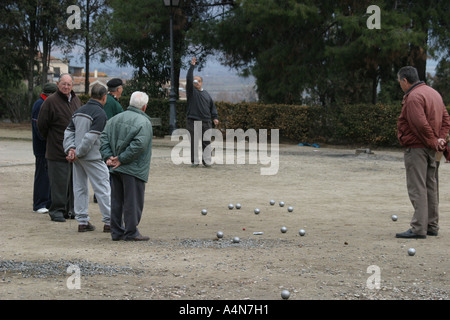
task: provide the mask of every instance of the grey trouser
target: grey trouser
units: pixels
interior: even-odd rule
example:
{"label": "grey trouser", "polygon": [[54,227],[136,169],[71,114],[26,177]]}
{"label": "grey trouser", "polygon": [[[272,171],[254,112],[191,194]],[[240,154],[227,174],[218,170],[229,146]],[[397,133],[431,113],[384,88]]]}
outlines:
{"label": "grey trouser", "polygon": [[85,160],[79,159],[73,163],[73,178],[74,200],[75,219],[79,222],[88,222],[90,219],[88,212],[89,198],[89,181],[90,181],[98,203],[102,216],[102,221],[106,224],[110,224],[110,196],[111,192],[109,180],[109,171],[104,161],[102,160]]}
{"label": "grey trouser", "polygon": [[427,231],[439,231],[438,221],[439,217],[436,179],[435,175],[436,171],[435,151],[425,148],[406,148],[404,158],[406,173],[407,187],[410,200],[414,208],[414,213],[411,222],[411,228],[413,232],[419,235],[426,235]]}
{"label": "grey trouser", "polygon": [[68,217],[69,214],[73,213],[74,199],[72,181],[72,164],[65,161],[59,161],[47,160],[49,181],[50,185],[52,203],[49,209],[49,215],[53,217],[59,217],[63,216]]}
{"label": "grey trouser", "polygon": [[140,235],[138,228],[142,215],[144,203],[145,187],[145,182],[133,176],[117,172],[111,174],[111,236],[113,240],[123,239],[124,240],[130,240]]}

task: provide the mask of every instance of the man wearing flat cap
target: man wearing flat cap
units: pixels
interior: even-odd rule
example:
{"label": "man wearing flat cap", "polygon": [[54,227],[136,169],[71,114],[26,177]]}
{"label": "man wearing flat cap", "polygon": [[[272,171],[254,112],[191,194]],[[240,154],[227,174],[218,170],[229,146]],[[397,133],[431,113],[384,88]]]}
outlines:
{"label": "man wearing flat cap", "polygon": [[123,91],[123,81],[118,78],[113,78],[107,82],[108,91],[107,100],[106,104],[104,106],[104,110],[106,114],[108,119],[112,118],[116,114],[123,112],[123,108],[118,101]]}
{"label": "man wearing flat cap", "polygon": [[47,213],[51,203],[50,186],[47,169],[47,163],[45,158],[46,146],[46,139],[41,136],[37,128],[37,119],[43,102],[52,94],[57,91],[57,85],[54,83],[47,83],[43,86],[43,90],[38,100],[33,104],[31,117],[32,121],[32,137],[33,151],[35,158],[35,172],[34,177],[33,200],[33,212],[43,213]]}

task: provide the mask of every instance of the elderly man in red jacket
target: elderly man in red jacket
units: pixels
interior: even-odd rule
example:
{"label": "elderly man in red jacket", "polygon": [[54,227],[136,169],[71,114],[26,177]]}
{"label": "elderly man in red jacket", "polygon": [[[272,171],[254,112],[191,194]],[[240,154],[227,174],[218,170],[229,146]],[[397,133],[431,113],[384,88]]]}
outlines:
{"label": "elderly man in red jacket", "polygon": [[396,238],[426,238],[426,236],[437,236],[439,227],[438,223],[439,217],[436,180],[435,175],[436,166],[435,155],[437,151],[443,151],[446,143],[445,139],[450,128],[450,119],[442,98],[438,92],[419,80],[416,68],[407,66],[400,69],[398,73],[398,80],[402,89],[405,93],[402,103],[402,110],[398,122],[398,139],[402,146],[406,147],[404,158],[406,172],[407,186],[409,197],[414,208],[414,213],[410,224],[411,228],[405,232],[396,234]]}

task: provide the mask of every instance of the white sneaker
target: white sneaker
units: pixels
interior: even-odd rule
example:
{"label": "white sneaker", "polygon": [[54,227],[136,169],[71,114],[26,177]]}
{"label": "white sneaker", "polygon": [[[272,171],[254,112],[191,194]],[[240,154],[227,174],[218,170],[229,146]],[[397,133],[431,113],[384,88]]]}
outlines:
{"label": "white sneaker", "polygon": [[35,212],[43,214],[47,213],[50,211],[46,208],[41,208],[36,211]]}

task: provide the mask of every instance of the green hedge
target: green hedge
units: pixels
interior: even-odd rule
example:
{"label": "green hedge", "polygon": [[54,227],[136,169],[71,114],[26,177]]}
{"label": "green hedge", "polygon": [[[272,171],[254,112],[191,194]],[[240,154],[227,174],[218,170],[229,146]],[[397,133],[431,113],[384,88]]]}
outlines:
{"label": "green hedge", "polygon": [[325,108],[317,106],[267,105],[252,103],[231,104],[227,103],[217,103],[222,127],[235,129],[240,128],[246,130],[250,128],[280,129],[280,137],[297,142],[338,144],[361,144],[369,146],[398,146],[396,131],[397,127],[397,120],[401,110],[401,105],[386,105],[382,104],[372,105],[365,104],[338,106],[331,108]]}
{"label": "green hedge", "polygon": [[[268,105],[257,103],[238,103],[216,102],[220,120],[219,129],[241,129],[245,130],[252,129],[267,129],[270,135],[270,129],[279,129],[281,139],[288,139],[293,142],[322,143],[338,145],[357,145],[371,147],[400,147],[397,138],[397,121],[401,111],[401,106],[400,102],[393,104],[364,104],[335,106],[331,108],[316,106]],[[161,118],[162,125],[154,128],[154,135],[163,136],[169,133],[169,101],[161,99],[151,99],[146,112],[150,117]],[[185,128],[186,110],[186,101],[180,100],[176,102],[177,128]],[[121,97],[120,102],[125,110],[129,103],[129,97]],[[89,96],[79,96],[83,103],[88,100]]]}

